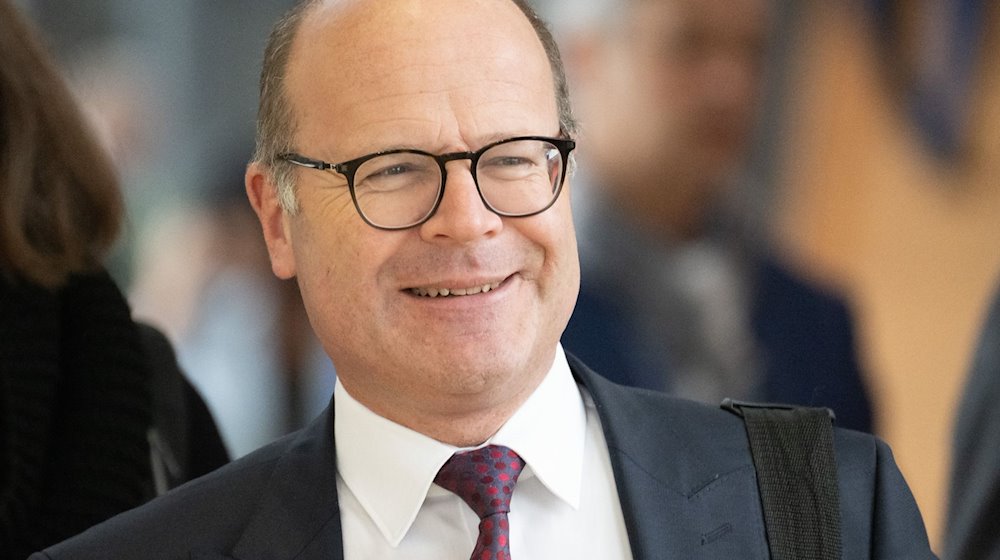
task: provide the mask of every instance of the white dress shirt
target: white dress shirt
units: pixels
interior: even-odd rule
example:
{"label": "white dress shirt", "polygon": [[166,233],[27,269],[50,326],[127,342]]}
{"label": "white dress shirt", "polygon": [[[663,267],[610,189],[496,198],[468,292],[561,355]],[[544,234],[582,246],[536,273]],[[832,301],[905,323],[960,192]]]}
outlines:
{"label": "white dress shirt", "polygon": [[[560,346],[550,371],[534,393],[486,444],[504,445],[516,451],[526,463],[513,493],[509,517],[512,560],[550,560],[554,558],[631,559],[631,552],[601,424],[588,393],[576,384]],[[468,560],[478,537],[479,518],[459,497],[432,483],[438,471],[457,449],[378,416],[356,401],[338,382],[334,394],[339,505],[341,510],[345,559]]]}

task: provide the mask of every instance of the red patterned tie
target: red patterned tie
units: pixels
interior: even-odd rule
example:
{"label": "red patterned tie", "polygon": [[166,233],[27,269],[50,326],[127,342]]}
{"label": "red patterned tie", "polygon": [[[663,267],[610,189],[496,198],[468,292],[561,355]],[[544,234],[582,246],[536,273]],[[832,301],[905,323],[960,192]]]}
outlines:
{"label": "red patterned tie", "polygon": [[480,518],[479,536],[470,560],[510,560],[508,515],[513,488],[523,467],[523,461],[514,451],[504,446],[492,445],[472,451],[453,455],[440,470],[435,480],[437,484],[461,497]]}

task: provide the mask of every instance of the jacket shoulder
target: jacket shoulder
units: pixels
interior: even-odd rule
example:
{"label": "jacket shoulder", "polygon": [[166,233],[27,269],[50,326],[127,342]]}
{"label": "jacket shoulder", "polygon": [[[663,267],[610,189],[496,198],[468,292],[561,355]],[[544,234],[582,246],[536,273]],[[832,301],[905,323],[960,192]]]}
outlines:
{"label": "jacket shoulder", "polygon": [[[715,514],[740,509],[763,530],[762,511],[746,429],[742,419],[720,407],[671,397],[661,393],[621,386],[600,377],[574,358],[569,357],[571,368],[590,393],[600,416],[613,462],[621,476],[618,482],[623,505],[646,511],[657,511],[665,501],[680,497],[677,501],[690,505],[696,497]],[[844,558],[915,559],[933,559],[923,522],[916,504],[887,444],[871,434],[834,427],[834,454],[837,467]],[[715,489],[726,492],[725,499],[717,503],[706,499],[711,494],[720,495]],[[638,540],[655,539],[644,534],[635,536]],[[653,504],[647,497],[655,494],[657,498]]]}
{"label": "jacket shoulder", "polygon": [[205,550],[218,551],[230,549],[241,534],[267,487],[276,466],[294,442],[296,434],[292,434],[206,475],[191,481],[141,506],[118,515],[68,540],[46,549],[46,558],[54,559],[95,560],[106,558],[187,559],[192,551]]}

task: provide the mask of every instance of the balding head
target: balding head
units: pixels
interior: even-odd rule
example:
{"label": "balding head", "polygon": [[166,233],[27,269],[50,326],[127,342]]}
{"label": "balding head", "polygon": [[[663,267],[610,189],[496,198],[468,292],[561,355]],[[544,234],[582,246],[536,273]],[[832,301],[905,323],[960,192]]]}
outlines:
{"label": "balding head", "polygon": [[[294,212],[297,207],[291,166],[277,158],[279,154],[289,151],[296,126],[295,116],[286,94],[286,79],[289,61],[297,34],[304,20],[319,14],[331,17],[351,11],[366,10],[388,5],[384,0],[380,3],[361,0],[300,0],[275,25],[266,45],[261,75],[255,160],[271,169],[273,183],[277,186],[282,204],[287,210]],[[569,136],[576,136],[577,123],[572,110],[565,71],[558,47],[548,27],[525,0],[510,0],[524,15],[530,23],[545,52],[551,70],[562,132]]]}
{"label": "balding head", "polygon": [[[333,361],[344,389],[376,413],[447,443],[483,442],[522,403],[547,374],[579,291],[579,267],[569,199],[559,188],[565,155],[543,144],[574,132],[557,52],[539,21],[513,0],[347,0],[310,4],[284,19],[268,49],[263,85],[260,161],[249,166],[246,181],[249,198],[260,218],[274,271],[280,278],[296,277],[313,329]],[[374,225],[368,210],[385,208],[434,183],[433,206],[421,221],[389,231]],[[493,205],[483,191],[483,177],[504,181],[504,197],[519,204],[537,196],[540,178],[555,195],[544,209],[515,217]],[[307,167],[295,167],[296,193],[275,184],[274,175],[286,150]],[[424,203],[406,198],[406,211]],[[437,159],[438,169],[425,162],[428,155]],[[506,145],[502,152],[482,150]]]}

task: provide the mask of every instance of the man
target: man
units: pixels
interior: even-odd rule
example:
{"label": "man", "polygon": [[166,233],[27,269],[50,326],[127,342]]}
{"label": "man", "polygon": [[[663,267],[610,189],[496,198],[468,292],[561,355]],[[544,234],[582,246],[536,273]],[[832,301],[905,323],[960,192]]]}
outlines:
{"label": "man", "polygon": [[[762,223],[761,194],[737,177],[747,160],[754,121],[761,106],[766,54],[774,16],[771,0],[588,0],[592,14],[564,24],[562,38],[584,129],[580,160],[583,180],[575,181],[582,275],[580,300],[563,339],[566,348],[612,380],[716,404],[724,396],[833,407],[838,425],[871,432],[872,416],[856,353],[852,321],[844,301],[812,285],[777,256]],[[565,15],[582,10],[578,0],[564,0]]]}
{"label": "man", "polygon": [[[508,0],[346,0],[307,3],[278,25],[265,55],[258,152],[245,180],[278,277],[297,277],[313,327],[337,368],[339,379],[330,408],[309,427],[158,500],[38,555],[37,559],[136,558],[457,559],[478,558],[761,558],[767,553],[756,483],[742,422],[721,410],[610,384],[562,352],[558,342],[577,295],[578,265],[568,196],[560,195],[569,162],[573,125],[557,50],[544,26],[520,3]],[[919,514],[886,446],[863,434],[838,432],[846,558],[932,558]]]}

